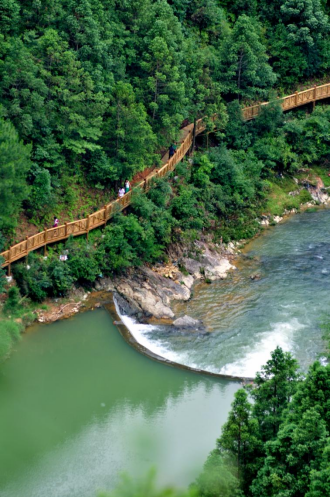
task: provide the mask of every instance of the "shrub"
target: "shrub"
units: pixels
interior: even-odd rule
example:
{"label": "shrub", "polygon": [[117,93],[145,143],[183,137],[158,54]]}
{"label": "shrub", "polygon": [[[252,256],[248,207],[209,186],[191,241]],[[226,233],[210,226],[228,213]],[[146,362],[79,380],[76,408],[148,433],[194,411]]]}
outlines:
{"label": "shrub", "polygon": [[2,360],[6,358],[9,354],[12,348],[12,340],[8,330],[7,329],[5,325],[6,322],[0,322],[0,360]]}
{"label": "shrub", "polygon": [[56,258],[53,258],[48,266],[47,271],[52,283],[51,294],[55,296],[62,296],[66,294],[72,286],[73,282],[73,277],[71,274],[69,266],[66,262],[60,261]]}
{"label": "shrub", "polygon": [[4,306],[4,310],[6,313],[11,312],[16,310],[20,300],[20,295],[18,287],[15,286],[10,288],[8,292],[8,296]]}
{"label": "shrub", "polygon": [[15,341],[19,340],[22,327],[18,324],[13,321],[9,320],[0,321],[0,361],[6,358],[10,353],[12,348]]}
{"label": "shrub", "polygon": [[[71,278],[83,285],[92,284],[100,273],[101,272],[99,263],[96,256],[96,252],[93,247],[87,243],[82,244],[81,246],[77,245],[75,246],[74,250],[69,251],[68,264],[70,270]],[[68,283],[69,276],[68,274],[64,277]]]}
{"label": "shrub", "polygon": [[300,192],[299,197],[298,195],[300,203],[304,203],[308,202],[312,200],[311,194],[306,189],[302,189]]}
{"label": "shrub", "polygon": [[21,262],[13,267],[13,274],[16,281],[22,294],[30,297],[34,302],[41,302],[47,297],[48,291],[52,286],[52,282],[51,279],[47,273],[47,266],[45,260],[39,258],[30,252],[29,259],[29,265],[27,266]]}

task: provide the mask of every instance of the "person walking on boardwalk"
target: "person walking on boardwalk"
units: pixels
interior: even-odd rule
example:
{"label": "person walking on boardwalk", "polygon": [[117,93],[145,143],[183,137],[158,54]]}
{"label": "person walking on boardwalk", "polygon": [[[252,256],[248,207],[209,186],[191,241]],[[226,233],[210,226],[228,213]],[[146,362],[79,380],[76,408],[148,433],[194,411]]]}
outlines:
{"label": "person walking on boardwalk", "polygon": [[128,179],[126,179],[125,182],[125,193],[128,193],[130,189],[130,183]]}
{"label": "person walking on boardwalk", "polygon": [[125,189],[122,187],[119,188],[118,197],[121,198],[123,197],[125,193]]}
{"label": "person walking on boardwalk", "polygon": [[176,148],[174,144],[170,144],[172,145],[169,148],[169,159],[175,154],[176,150]]}
{"label": "person walking on boardwalk", "polygon": [[59,221],[55,215],[54,217],[54,221],[53,228],[54,228],[58,227]]}

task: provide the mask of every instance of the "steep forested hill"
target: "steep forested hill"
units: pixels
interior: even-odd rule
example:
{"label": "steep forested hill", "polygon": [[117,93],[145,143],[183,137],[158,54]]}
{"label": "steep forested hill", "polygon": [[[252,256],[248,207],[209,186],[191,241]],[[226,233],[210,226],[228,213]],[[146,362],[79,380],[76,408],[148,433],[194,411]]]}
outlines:
{"label": "steep forested hill", "polygon": [[327,72],[328,56],[328,6],[325,0],[168,0],[0,0],[0,229],[7,238],[17,225],[22,206],[25,214],[19,221],[48,222],[54,213],[81,214],[101,205],[120,182],[158,161],[158,153],[176,139],[181,124],[186,117],[192,121],[198,117],[216,112],[226,121],[227,104],[234,100],[245,101],[265,99],[272,87],[282,91],[293,90],[295,84],[323,76]]}

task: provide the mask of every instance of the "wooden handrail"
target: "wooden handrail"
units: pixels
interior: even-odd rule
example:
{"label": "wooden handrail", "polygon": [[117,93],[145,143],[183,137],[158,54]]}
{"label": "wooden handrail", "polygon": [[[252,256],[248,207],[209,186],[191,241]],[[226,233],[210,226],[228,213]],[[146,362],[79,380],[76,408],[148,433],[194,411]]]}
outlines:
{"label": "wooden handrail", "polygon": [[[91,214],[86,218],[61,225],[55,228],[50,228],[32,236],[19,243],[12,246],[7,250],[1,253],[0,255],[4,260],[2,267],[10,266],[10,264],[26,256],[32,251],[48,244],[57,242],[65,239],[72,235],[75,236],[85,234],[94,229],[105,224],[116,212],[121,211],[130,205],[133,191],[138,190],[142,190],[149,191],[152,179],[164,177],[167,173],[174,170],[176,166],[188,152],[192,144],[193,136],[193,123],[188,128],[189,132],[173,156],[160,168],[153,171],[141,182],[121,198],[113,201],[107,204],[101,209]],[[284,111],[318,100],[326,98],[330,96],[330,83],[322,85],[287,96],[280,99]],[[241,109],[244,120],[250,120],[255,118],[259,113],[262,107],[268,104],[268,102],[266,102]],[[205,128],[202,118],[196,121],[196,134],[200,134]]]}

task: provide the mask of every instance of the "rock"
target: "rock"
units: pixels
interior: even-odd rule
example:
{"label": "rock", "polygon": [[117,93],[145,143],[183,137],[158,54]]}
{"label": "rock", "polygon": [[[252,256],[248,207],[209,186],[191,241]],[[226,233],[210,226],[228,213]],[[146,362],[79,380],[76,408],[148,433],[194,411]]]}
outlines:
{"label": "rock", "polygon": [[179,278],[179,282],[183,282],[186,287],[187,287],[190,291],[193,286],[194,282],[194,279],[192,275],[184,276],[183,274],[179,274],[181,275],[177,278]]}
{"label": "rock", "polygon": [[274,219],[274,222],[278,223],[283,220],[283,217],[279,216],[274,216],[273,221]]}
{"label": "rock", "polygon": [[[143,321],[152,316],[158,319],[169,319],[174,317],[171,307],[171,300],[177,300],[186,301],[190,298],[194,280],[206,278],[210,281],[226,277],[229,270],[235,267],[223,256],[203,242],[195,242],[199,260],[186,257],[179,260],[173,258],[173,262],[162,266],[157,264],[154,268],[142,267],[134,271],[127,277],[119,277],[109,282],[105,279],[101,279],[96,286],[97,289],[115,289],[115,294],[121,313],[130,316],[134,315],[139,321]],[[190,275],[185,275],[178,269],[183,265]]]}
{"label": "rock", "polygon": [[233,242],[229,242],[226,247],[228,253],[231,254],[235,254],[235,246]]}
{"label": "rock", "polygon": [[131,302],[124,298],[116,292],[114,292],[114,297],[119,308],[121,314],[129,316],[133,316],[137,315],[141,311],[140,307],[136,306],[136,305],[131,299]]}
{"label": "rock", "polygon": [[160,297],[155,293],[155,289],[145,282],[137,285],[137,282],[126,280],[127,281],[122,281],[116,286],[119,293],[127,299],[131,303],[137,306],[147,314],[149,314],[159,319],[166,318],[173,318],[174,314],[169,306],[165,305]]}
{"label": "rock", "polygon": [[187,315],[184,316],[179,318],[174,321],[173,324],[176,328],[186,329],[190,328],[199,329],[203,328],[203,323],[199,320],[194,319],[191,317]]}
{"label": "rock", "polygon": [[265,226],[269,226],[269,220],[267,219],[262,219],[259,223],[261,224],[259,225]]}
{"label": "rock", "polygon": [[201,270],[200,272],[201,266],[200,262],[191,258],[182,258],[182,263],[185,267],[188,272],[192,275],[194,279],[201,279],[202,277]]}
{"label": "rock", "polygon": [[103,277],[96,281],[95,285],[95,289],[98,291],[102,291],[102,290],[106,291],[111,292],[115,291],[113,280],[107,277]]}
{"label": "rock", "polygon": [[259,280],[261,277],[261,275],[259,274],[253,274],[250,276],[251,280]]}
{"label": "rock", "polygon": [[210,280],[225,279],[227,276],[228,271],[235,268],[226,258],[216,258],[210,255],[204,254],[202,258],[202,265],[204,269],[204,276]]}

